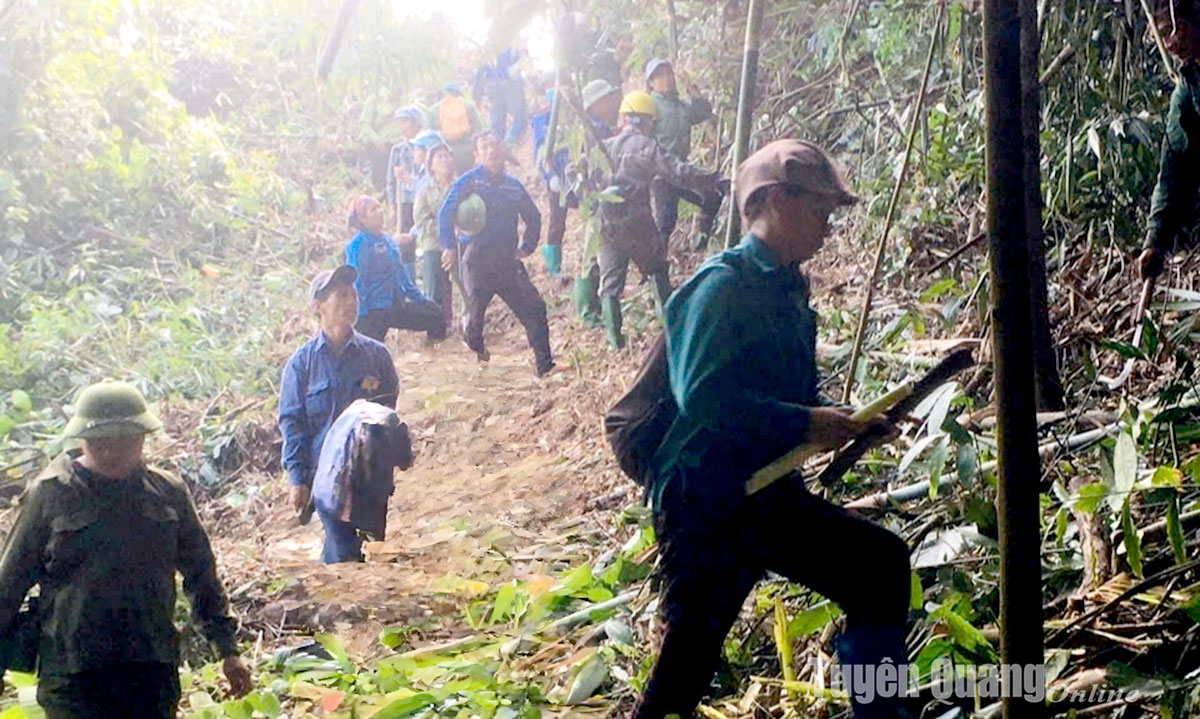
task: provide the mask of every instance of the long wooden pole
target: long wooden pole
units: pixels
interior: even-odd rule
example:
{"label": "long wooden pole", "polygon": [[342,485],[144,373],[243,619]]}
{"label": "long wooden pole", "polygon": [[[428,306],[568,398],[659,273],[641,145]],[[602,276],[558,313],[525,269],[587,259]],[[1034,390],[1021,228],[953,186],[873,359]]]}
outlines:
{"label": "long wooden pole", "polygon": [[666,0],[666,5],[668,20],[669,59],[673,66],[677,66],[678,62],[678,20],[674,0]]}
{"label": "long wooden pole", "polygon": [[843,404],[848,404],[855,379],[857,365],[861,354],[874,293],[898,203],[907,175],[926,94],[931,67],[937,43],[937,38],[945,8],[945,2],[939,2],[937,16],[932,28],[929,48],[921,79],[919,93],[914,103],[906,145],[899,176],[893,189],[885,220],[884,228],[877,247],[872,270],[861,307],[841,400]]}
{"label": "long wooden pole", "polygon": [[1022,116],[1024,140],[1024,167],[1027,238],[1030,262],[1031,321],[1034,335],[1035,400],[1040,410],[1062,410],[1064,406],[1064,392],[1059,375],[1050,322],[1040,180],[1040,88],[1038,73],[1041,39],[1038,29],[1037,0],[1019,0],[1021,27]]}
{"label": "long wooden pole", "polygon": [[[747,24],[744,44],[743,63],[739,89],[737,115],[731,167],[731,180],[735,183],[738,168],[748,154],[757,74],[764,0],[750,0],[747,15]],[[725,247],[733,247],[740,239],[740,209],[737,205],[735,188],[730,195],[733,199],[730,203],[725,242]]]}
{"label": "long wooden pole", "polygon": [[[1021,69],[1021,0],[985,0],[983,10],[986,120],[987,228],[990,246],[994,361],[997,393],[997,428],[999,475],[997,503],[1000,547],[1000,595],[1001,661],[1007,665],[1031,666],[1043,663],[1043,644],[1039,504],[1040,461],[1036,434],[1035,381],[1029,271],[1030,261],[1027,237]],[[1047,715],[1044,700],[1034,701],[1036,693],[1007,691],[1003,703],[1004,719],[1036,719]]]}
{"label": "long wooden pole", "polygon": [[322,81],[326,79],[331,71],[342,41],[347,29],[360,1],[358,0],[344,0],[330,35],[324,47],[316,68],[316,76]]}

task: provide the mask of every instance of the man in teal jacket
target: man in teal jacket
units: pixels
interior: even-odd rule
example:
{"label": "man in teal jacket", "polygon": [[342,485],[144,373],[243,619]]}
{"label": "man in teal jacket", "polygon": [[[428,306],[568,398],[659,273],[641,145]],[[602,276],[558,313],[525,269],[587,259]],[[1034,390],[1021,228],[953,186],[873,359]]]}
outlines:
{"label": "man in teal jacket", "polygon": [[[656,124],[655,137],[666,152],[682,162],[687,162],[690,151],[692,127],[712,117],[712,105],[700,93],[697,87],[685,78],[689,98],[686,102],[679,96],[674,68],[668,60],[653,59],[647,64],[645,78],[656,107]],[[676,227],[678,216],[678,203],[681,198],[699,208],[701,225],[695,244],[697,251],[706,248],[722,199],[720,193],[690,191],[662,181],[655,183],[653,190],[656,226],[666,242]]]}
{"label": "man in teal jacket", "polygon": [[[769,144],[745,161],[737,176],[737,197],[748,233],[737,247],[711,258],[671,296],[665,311],[669,383],[680,412],[652,461],[651,496],[662,554],[664,632],[659,656],[633,719],[662,719],[669,714],[691,716],[715,669],[724,638],[752,587],[769,570],[801,583],[837,603],[847,615],[846,630],[835,642],[843,666],[878,665],[887,657],[897,666],[906,662],[904,635],[910,592],[909,550],[900,536],[809,493],[798,476],[786,477],[747,497],[744,484],[754,472],[803,442],[818,448],[835,448],[867,429],[867,423],[852,419],[848,410],[828,406],[819,396],[815,352],[817,318],[808,303],[808,283],[797,267],[819,251],[829,231],[828,217],[836,208],[856,201],[828,157],[817,147],[792,139]],[[894,719],[904,716],[897,697],[872,696],[862,703],[852,691],[857,719]]]}

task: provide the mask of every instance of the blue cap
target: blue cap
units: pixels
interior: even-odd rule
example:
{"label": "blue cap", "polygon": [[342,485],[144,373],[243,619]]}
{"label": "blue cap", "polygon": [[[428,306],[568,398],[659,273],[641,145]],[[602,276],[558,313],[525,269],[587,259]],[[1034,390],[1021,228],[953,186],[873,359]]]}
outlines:
{"label": "blue cap", "polygon": [[444,91],[460,95],[464,94],[462,87],[458,82],[448,82],[444,84],[443,89]]}
{"label": "blue cap", "polygon": [[414,136],[412,143],[427,151],[439,145],[447,144],[441,133],[433,130],[426,130]]}
{"label": "blue cap", "polygon": [[396,110],[393,116],[393,120],[410,119],[420,122],[423,120],[423,114],[420,109],[414,106],[407,106]]}

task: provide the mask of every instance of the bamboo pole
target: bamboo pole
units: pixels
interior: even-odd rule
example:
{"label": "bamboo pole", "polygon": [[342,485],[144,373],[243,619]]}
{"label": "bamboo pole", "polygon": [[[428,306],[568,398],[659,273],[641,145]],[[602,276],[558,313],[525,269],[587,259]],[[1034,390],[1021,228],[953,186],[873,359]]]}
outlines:
{"label": "bamboo pole", "polygon": [[1166,48],[1165,43],[1159,31],[1151,9],[1147,0],[1141,0],[1141,5],[1148,21],[1150,31],[1163,61],[1165,69],[1174,84],[1179,82],[1179,76],[1170,57]]}
{"label": "bamboo pole", "polygon": [[358,6],[359,0],[344,0],[329,38],[324,47],[316,69],[316,75],[320,81],[326,80],[331,71],[345,33]]}
{"label": "bamboo pole", "polygon": [[1042,212],[1043,206],[1040,179],[1040,87],[1038,76],[1041,40],[1037,20],[1037,0],[1018,0],[1021,16],[1021,43],[1022,123],[1024,139],[1024,162],[1026,238],[1028,244],[1031,309],[1030,317],[1034,338],[1035,400],[1039,410],[1061,410],[1065,407],[1064,392],[1059,374],[1050,323]]}
{"label": "bamboo pole", "polygon": [[[732,182],[736,183],[737,170],[748,154],[757,73],[764,0],[750,0],[747,12],[747,25],[744,43],[743,62],[740,82],[733,152],[730,172]],[[740,209],[737,202],[736,186],[732,186],[730,194],[729,212],[726,230],[725,247],[732,247],[737,243],[740,236]]]}
{"label": "bamboo pole", "polygon": [[[1024,136],[1022,117],[1022,8],[1033,7],[1018,0],[985,0],[983,10],[985,72],[987,224],[991,259],[994,362],[997,392],[997,430],[999,473],[997,507],[1000,547],[1000,590],[1001,662],[1007,665],[1032,666],[1044,662],[1038,492],[1040,472],[1036,425],[1034,347],[1031,323],[1030,250],[1027,238]],[[1046,716],[1045,703],[1008,692],[1002,703],[1004,719],[1035,719]]]}
{"label": "bamboo pole", "polygon": [[868,281],[861,309],[841,400],[844,405],[849,403],[857,366],[861,354],[872,301],[889,235],[893,224],[900,194],[905,183],[926,94],[930,71],[937,43],[937,37],[945,9],[945,2],[939,2],[936,19],[933,25],[927,56],[922,75],[918,95],[915,100],[901,169],[890,199],[883,232],[876,250],[872,271]]}
{"label": "bamboo pole", "polygon": [[[881,509],[891,504],[912,501],[928,495],[931,484],[928,479],[905,486],[880,492],[862,497],[844,505],[849,509]],[[1051,440],[1039,446],[1038,451],[1040,456],[1050,456],[1058,452],[1072,452],[1091,445],[1109,436],[1114,436],[1127,426],[1123,423],[1115,423],[1111,425],[1077,434],[1062,440]],[[982,475],[994,472],[1000,465],[994,460],[981,464],[977,473]],[[958,480],[956,472],[941,476],[939,487],[944,487],[955,484]]]}
{"label": "bamboo pole", "polygon": [[674,0],[666,0],[666,6],[668,17],[668,22],[669,58],[673,67],[677,67],[678,59],[678,49],[679,45],[678,36],[678,21],[675,7]]}

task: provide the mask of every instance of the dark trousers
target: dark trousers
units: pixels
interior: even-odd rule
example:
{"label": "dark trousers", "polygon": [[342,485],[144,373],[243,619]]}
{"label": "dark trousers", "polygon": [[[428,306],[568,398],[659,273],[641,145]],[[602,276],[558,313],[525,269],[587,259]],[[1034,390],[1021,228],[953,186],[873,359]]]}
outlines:
{"label": "dark trousers", "polygon": [[430,340],[439,340],[446,337],[447,327],[442,307],[436,303],[426,299],[416,301],[398,297],[390,308],[373,310],[358,319],[355,327],[360,333],[382,342],[390,328],[420,331],[425,331]]}
{"label": "dark trousers", "polygon": [[549,192],[549,210],[547,244],[553,246],[561,246],[565,235],[568,206],[564,203],[560,203],[557,193]]}
{"label": "dark trousers", "polygon": [[465,341],[469,348],[478,353],[485,352],[483,336],[486,309],[492,298],[498,295],[512,311],[524,327],[528,341],[535,355],[536,370],[540,375],[554,366],[550,345],[546,305],[528,275],[523,263],[517,258],[468,245],[463,257],[463,278],[467,295],[467,320]]}
{"label": "dark trousers", "polygon": [[678,203],[681,199],[698,207],[700,214],[700,232],[706,235],[711,234],[723,198],[718,192],[712,192],[703,194],[678,188],[663,181],[656,179],[651,186],[653,198],[655,223],[661,235],[668,240],[678,221]]}
{"label": "dark trousers", "polygon": [[657,243],[651,241],[627,248],[606,242],[601,243],[598,254],[598,264],[600,276],[599,295],[605,297],[620,298],[625,287],[629,263],[632,259],[642,274],[655,282],[656,291],[660,292],[662,302],[670,293],[668,274],[669,265],[664,252],[652,246]]}
{"label": "dark trousers", "polygon": [[[859,636],[853,661],[873,664],[890,655],[896,665],[906,663],[902,640],[910,593],[909,552],[905,542],[892,532],[811,494],[796,480],[781,480],[748,498],[740,498],[740,487],[723,499],[694,497],[720,480],[707,463],[705,470],[690,470],[672,478],[655,516],[662,552],[664,634],[658,659],[633,717],[637,719],[661,719],[671,712],[690,717],[714,675],[726,634],[737,617],[747,594],[768,569],[802,584],[839,604],[848,617],[846,637]],[[873,714],[857,710],[860,717],[896,717],[895,705],[876,699]],[[677,488],[682,485],[695,488],[689,492]]]}
{"label": "dark trousers", "polygon": [[451,327],[453,316],[452,287],[450,275],[442,266],[442,250],[427,250],[422,253],[421,272],[422,289],[425,295],[441,307],[447,328]]}
{"label": "dark trousers", "polygon": [[363,562],[362,548],[362,540],[354,526],[318,510],[317,513],[324,527],[326,536],[322,554],[322,560],[324,564],[332,564],[346,562]]}
{"label": "dark trousers", "polygon": [[174,665],[153,663],[124,663],[74,674],[40,676],[37,689],[37,699],[48,719],[174,719],[181,691],[178,670]]}

